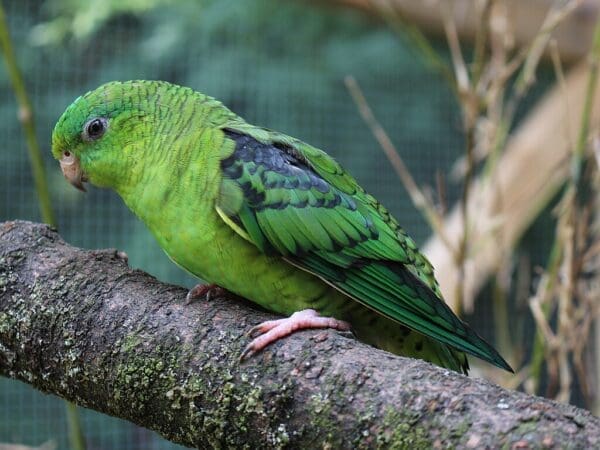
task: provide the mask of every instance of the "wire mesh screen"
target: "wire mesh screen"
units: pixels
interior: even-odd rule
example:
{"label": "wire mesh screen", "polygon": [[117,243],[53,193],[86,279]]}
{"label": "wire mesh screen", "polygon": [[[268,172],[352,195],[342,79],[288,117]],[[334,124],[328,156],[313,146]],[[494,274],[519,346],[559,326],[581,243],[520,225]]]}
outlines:
{"label": "wire mesh screen", "polygon": [[[349,73],[359,81],[375,113],[393,139],[418,184],[435,185],[436,172],[446,173],[464,149],[459,109],[446,83],[417,57],[405,42],[379,22],[352,10],[320,8],[306,2],[281,2],[276,0],[136,1],[11,0],[4,3],[17,56],[32,99],[39,140],[43,146],[52,197],[61,235],[71,244],[87,248],[117,247],[128,254],[131,267],[141,268],[164,281],[191,286],[195,281],[173,265],[159,248],[143,225],[130,213],[114,193],[92,188],[85,196],[66,183],[49,150],[52,127],[66,106],[77,96],[109,80],[161,79],[191,87],[220,99],[249,122],[286,132],[332,153],[370,191],[386,205],[419,243],[431,234],[367,127],[363,123],[342,81]],[[6,71],[0,69],[0,197],[0,221],[17,218],[40,221],[38,207],[16,104]],[[22,383],[0,379],[0,442],[37,445],[53,439],[60,448],[67,448],[67,430],[63,401],[37,392]],[[178,447],[134,425],[87,410],[81,415],[89,449],[162,449]],[[460,188],[448,180],[447,203],[452,204],[458,196]],[[492,326],[485,316],[474,326],[481,331]]]}

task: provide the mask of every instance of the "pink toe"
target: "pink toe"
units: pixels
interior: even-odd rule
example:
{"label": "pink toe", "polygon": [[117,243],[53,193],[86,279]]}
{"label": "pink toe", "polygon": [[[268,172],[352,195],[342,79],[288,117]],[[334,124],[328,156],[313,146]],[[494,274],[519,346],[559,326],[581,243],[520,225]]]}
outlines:
{"label": "pink toe", "polygon": [[309,309],[294,313],[288,318],[263,322],[253,328],[250,333],[251,335],[257,332],[264,333],[251,341],[242,355],[242,359],[246,356],[251,353],[257,352],[280,339],[300,330],[308,329],[331,328],[344,331],[350,330],[350,325],[346,322],[332,318],[319,316],[316,311]]}

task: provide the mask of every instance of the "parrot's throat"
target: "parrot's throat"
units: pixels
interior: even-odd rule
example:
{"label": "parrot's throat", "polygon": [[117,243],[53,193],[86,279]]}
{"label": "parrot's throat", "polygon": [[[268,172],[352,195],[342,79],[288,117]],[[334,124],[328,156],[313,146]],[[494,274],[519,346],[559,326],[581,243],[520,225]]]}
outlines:
{"label": "parrot's throat", "polygon": [[113,189],[122,196],[126,193],[130,192],[136,189],[142,179],[144,168],[143,158],[137,161],[131,156],[131,152],[121,148],[117,148],[112,154],[90,155],[83,155],[81,162],[83,172],[91,183],[98,187]]}
{"label": "parrot's throat", "polygon": [[[122,177],[123,181],[114,188],[133,212],[152,228],[152,224],[157,221],[161,222],[176,205],[181,197],[181,192],[195,188],[191,186],[185,186],[190,177],[189,168],[189,161],[181,155],[181,148],[176,145],[168,144],[163,141],[163,151],[149,147],[140,150],[135,154],[140,155],[144,152],[144,157],[137,157],[129,156],[126,175]],[[166,147],[169,151],[165,152]]]}

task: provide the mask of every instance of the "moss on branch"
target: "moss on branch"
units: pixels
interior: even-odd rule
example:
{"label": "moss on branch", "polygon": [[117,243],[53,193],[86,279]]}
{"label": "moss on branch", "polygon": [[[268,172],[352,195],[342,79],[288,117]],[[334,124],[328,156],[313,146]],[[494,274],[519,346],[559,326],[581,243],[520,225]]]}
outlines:
{"label": "moss on branch", "polygon": [[293,335],[241,364],[238,357],[247,341],[245,334],[251,326],[271,316],[236,298],[221,298],[184,305],[185,289],[161,283],[145,273],[130,269],[121,254],[115,250],[85,251],[69,246],[49,226],[25,222],[0,223],[0,374],[27,382],[40,390],[153,429],[172,441],[199,448],[354,448],[504,447],[593,448],[600,446],[600,421],[588,412],[566,405],[506,390],[482,380],[468,378],[421,361],[397,357],[372,348],[334,331],[306,331]]}

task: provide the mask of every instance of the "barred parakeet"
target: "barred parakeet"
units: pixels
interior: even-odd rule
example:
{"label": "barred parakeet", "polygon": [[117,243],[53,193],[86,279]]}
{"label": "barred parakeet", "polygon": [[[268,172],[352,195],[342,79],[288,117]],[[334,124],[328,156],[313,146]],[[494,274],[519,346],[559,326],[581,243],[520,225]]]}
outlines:
{"label": "barred parakeet", "polygon": [[68,180],[81,190],[85,181],[115,190],[130,209],[146,224],[170,259],[192,274],[249,299],[274,312],[292,317],[257,325],[258,337],[251,342],[246,351],[252,353],[301,328],[323,328],[352,329],[359,339],[390,352],[423,359],[466,374],[469,367],[465,351],[506,370],[512,370],[498,352],[455,315],[444,302],[430,264],[393,216],[332,158],[319,149],[287,135],[247,123],[215,99],[191,89],[160,81],[110,82],[76,99],[63,113],[52,134],[52,151]]}

